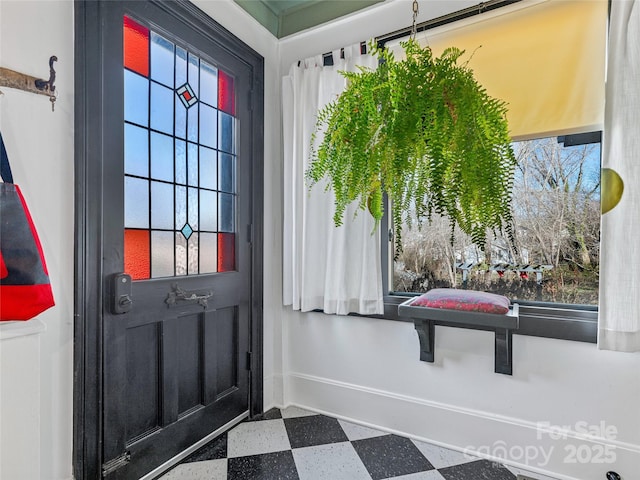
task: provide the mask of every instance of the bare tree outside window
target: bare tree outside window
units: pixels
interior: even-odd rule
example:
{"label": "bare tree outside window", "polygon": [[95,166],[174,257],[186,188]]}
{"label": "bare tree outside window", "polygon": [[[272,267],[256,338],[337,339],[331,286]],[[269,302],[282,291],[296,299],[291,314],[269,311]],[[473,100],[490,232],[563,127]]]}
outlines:
{"label": "bare tree outside window", "polygon": [[456,231],[454,244],[450,243],[450,227],[447,219],[433,217],[431,224],[424,218],[420,229],[416,224],[403,230],[403,252],[395,259],[393,289],[397,292],[422,292],[439,287],[469,288],[503,294],[514,300],[544,301],[571,304],[598,305],[598,291],[600,215],[600,142],[576,144],[567,137],[546,138],[517,142],[513,145],[518,160],[512,205],[515,231],[515,249],[500,231],[497,236],[489,235],[484,253],[479,249],[462,232]]}

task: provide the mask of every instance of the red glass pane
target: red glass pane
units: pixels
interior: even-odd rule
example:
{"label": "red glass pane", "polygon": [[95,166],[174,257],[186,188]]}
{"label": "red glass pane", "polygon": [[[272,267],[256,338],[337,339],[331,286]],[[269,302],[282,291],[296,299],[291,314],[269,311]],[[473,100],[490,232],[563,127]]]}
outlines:
{"label": "red glass pane", "polygon": [[149,29],[139,24],[128,17],[124,16],[124,66],[127,68],[147,77],[149,74]]}
{"label": "red glass pane", "polygon": [[231,233],[218,233],[218,272],[230,271],[235,270],[235,234]]}
{"label": "red glass pane", "polygon": [[218,91],[218,108],[223,111],[232,115],[235,115],[235,101],[234,82],[233,78],[221,70],[218,70],[218,77],[219,86]]}
{"label": "red glass pane", "polygon": [[150,278],[150,235],[148,230],[141,230],[125,229],[124,236],[124,271],[130,275],[133,280],[142,280]]}

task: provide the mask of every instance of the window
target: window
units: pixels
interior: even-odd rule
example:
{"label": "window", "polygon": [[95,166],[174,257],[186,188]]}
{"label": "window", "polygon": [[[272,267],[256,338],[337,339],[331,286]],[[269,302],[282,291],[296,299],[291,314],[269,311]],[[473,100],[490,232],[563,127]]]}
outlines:
{"label": "window", "polygon": [[[409,295],[436,287],[476,288],[504,294],[520,302],[520,333],[541,336],[595,342],[597,326],[600,197],[600,132],[604,117],[604,73],[607,15],[607,2],[505,2],[493,5],[491,11],[478,15],[477,8],[464,10],[446,18],[436,19],[418,27],[417,42],[430,46],[437,56],[447,47],[454,46],[466,51],[477,78],[490,94],[508,102],[510,131],[516,140],[514,150],[519,160],[514,189],[515,250],[499,232],[483,253],[459,232],[452,246],[447,219],[434,218],[432,224],[425,222],[422,230],[415,228],[403,230],[404,251],[394,260],[393,243],[388,237],[391,225],[383,221],[383,284],[389,293],[385,298],[385,316],[398,318],[394,307]],[[396,53],[408,32],[400,32],[378,40]]]}
{"label": "window", "polygon": [[124,16],[123,68],[124,76],[125,200],[124,261],[126,271],[134,280],[222,272],[235,270],[235,208],[236,203],[235,180],[236,151],[235,138],[236,127],[234,77],[130,18]]}
{"label": "window", "polygon": [[505,235],[499,234],[489,241],[484,252],[480,251],[467,236],[457,230],[454,245],[450,241],[450,229],[448,219],[435,217],[430,225],[426,220],[420,229],[415,224],[403,230],[403,251],[395,257],[391,290],[395,292],[423,292],[436,287],[467,288],[498,293],[519,301],[537,301],[567,304],[598,305],[599,236],[600,222],[600,132],[589,134],[571,135],[514,142],[514,151],[518,160],[513,193],[514,245],[510,244]]}

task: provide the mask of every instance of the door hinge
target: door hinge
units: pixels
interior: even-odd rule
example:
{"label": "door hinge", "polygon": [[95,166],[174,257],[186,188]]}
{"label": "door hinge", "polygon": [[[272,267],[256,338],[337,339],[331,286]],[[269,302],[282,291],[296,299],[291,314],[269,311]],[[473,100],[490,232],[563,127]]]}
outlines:
{"label": "door hinge", "polygon": [[106,477],[115,471],[123,467],[129,463],[131,458],[131,454],[128,450],[119,456],[102,464],[102,477]]}
{"label": "door hinge", "polygon": [[252,367],[252,352],[250,351],[249,350],[246,354],[246,370],[248,370],[250,371]]}
{"label": "door hinge", "polygon": [[248,95],[248,106],[250,111],[253,111],[253,99],[254,97],[253,92],[254,94],[253,90],[249,90]]}
{"label": "door hinge", "polygon": [[252,243],[253,237],[253,224],[248,224],[247,227],[247,241],[248,243]]}

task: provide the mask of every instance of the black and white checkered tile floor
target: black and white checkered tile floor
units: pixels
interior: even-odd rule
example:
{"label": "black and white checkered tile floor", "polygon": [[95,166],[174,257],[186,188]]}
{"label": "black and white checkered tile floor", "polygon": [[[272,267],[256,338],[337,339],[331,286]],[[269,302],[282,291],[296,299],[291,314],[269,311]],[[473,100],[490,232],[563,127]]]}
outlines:
{"label": "black and white checkered tile floor", "polygon": [[471,458],[461,453],[387,433],[293,407],[281,410],[273,409],[256,419],[246,421],[204,446],[158,480],[378,480],[383,479],[412,480],[515,480],[517,473],[524,473],[535,479],[552,480],[481,459]]}

